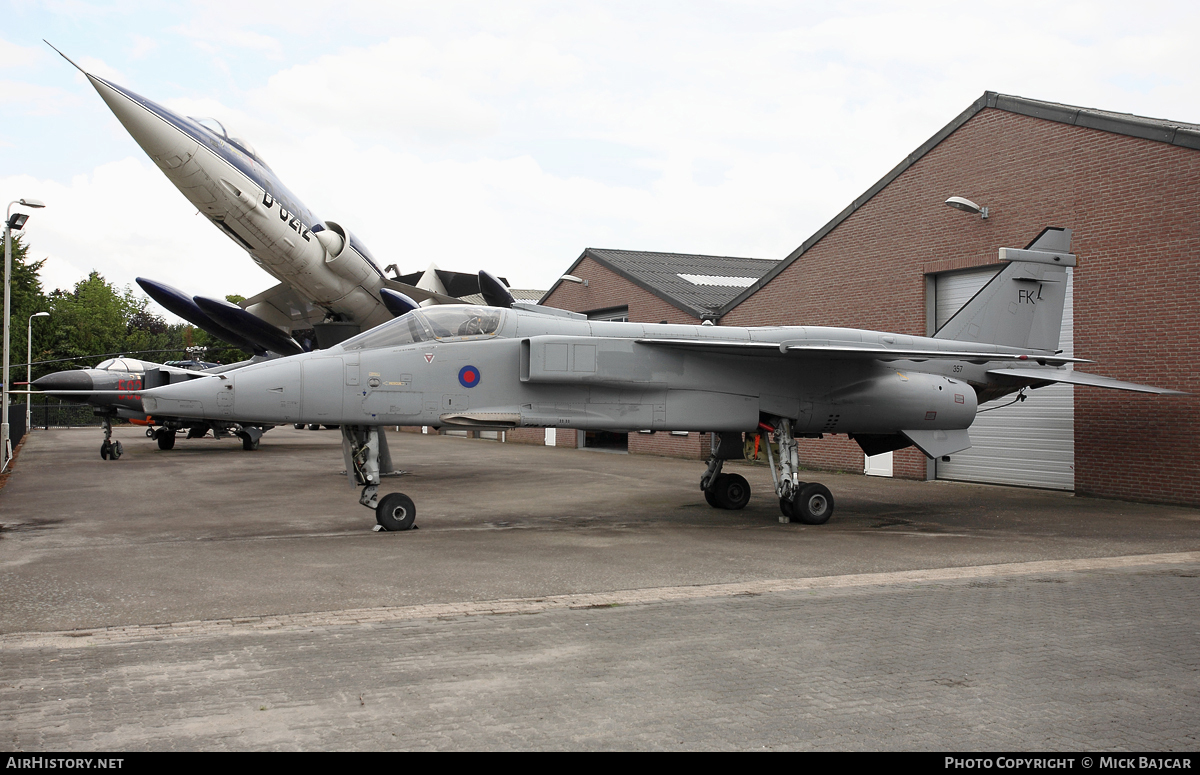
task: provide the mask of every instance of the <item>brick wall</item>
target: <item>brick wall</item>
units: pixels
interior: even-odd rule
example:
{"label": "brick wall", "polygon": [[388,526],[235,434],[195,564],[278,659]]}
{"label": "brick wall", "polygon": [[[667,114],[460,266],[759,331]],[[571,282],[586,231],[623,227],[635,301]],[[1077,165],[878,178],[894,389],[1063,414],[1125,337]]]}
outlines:
{"label": "brick wall", "polygon": [[645,454],[684,458],[707,459],[710,447],[709,434],[691,432],[686,435],[673,435],[667,431],[659,431],[648,434],[633,432],[629,434],[628,451],[632,454]]}
{"label": "brick wall", "polygon": [[[998,247],[1023,247],[1046,226],[1071,227],[1079,263],[1075,276],[1075,355],[1099,361],[1081,370],[1200,394],[1197,348],[1200,330],[1200,151],[988,109],[980,112],[850,216],[775,279],[724,317],[724,325],[810,324],[850,326],[925,335],[925,273],[997,262]],[[1075,387],[1076,492],[1123,498],[1200,505],[1200,398],[1169,399],[1083,387]],[[804,444],[807,465],[860,470],[863,460],[854,443],[840,437]],[[895,454],[895,475],[922,479],[925,458],[910,449]],[[991,209],[987,221],[943,206],[949,195],[965,196]]]}
{"label": "brick wall", "polygon": [[629,321],[648,323],[697,324],[701,321],[633,283],[589,257],[585,257],[575,269],[573,275],[589,281],[588,286],[563,281],[543,303],[549,306],[580,312],[586,312],[616,307],[629,306]]}

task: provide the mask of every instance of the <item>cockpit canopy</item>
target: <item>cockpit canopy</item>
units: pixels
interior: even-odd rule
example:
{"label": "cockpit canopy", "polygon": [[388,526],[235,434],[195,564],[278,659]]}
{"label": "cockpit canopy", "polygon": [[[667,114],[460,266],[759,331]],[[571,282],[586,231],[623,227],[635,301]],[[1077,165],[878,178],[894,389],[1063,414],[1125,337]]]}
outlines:
{"label": "cockpit canopy", "polygon": [[347,350],[371,349],[396,346],[432,340],[443,340],[469,337],[492,336],[498,331],[502,320],[503,311],[497,308],[455,304],[434,306],[415,310],[343,342],[342,347]]}
{"label": "cockpit canopy", "polygon": [[229,142],[236,146],[250,156],[261,162],[261,159],[252,145],[236,134],[228,132],[223,124],[215,118],[207,117],[188,117],[193,121],[218,138]]}
{"label": "cockpit canopy", "polygon": [[98,370],[115,371],[137,373],[145,373],[145,363],[136,359],[119,357],[105,360],[95,367]]}

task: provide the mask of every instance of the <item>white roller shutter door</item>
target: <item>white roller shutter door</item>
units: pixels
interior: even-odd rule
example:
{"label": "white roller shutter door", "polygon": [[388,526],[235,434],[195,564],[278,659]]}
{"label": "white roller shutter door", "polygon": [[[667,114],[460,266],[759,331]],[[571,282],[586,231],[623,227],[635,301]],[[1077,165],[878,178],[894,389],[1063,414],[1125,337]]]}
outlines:
{"label": "white roller shutter door", "polygon": [[[1013,401],[1015,394],[984,404],[971,427],[970,434],[973,446],[969,449],[952,455],[949,462],[936,461],[936,476],[940,479],[1006,484],[1068,490],[1074,490],[1074,467],[1073,386],[1056,384],[1027,392],[1028,399],[1003,408],[991,409]],[[984,269],[938,275],[935,279],[935,324],[940,327],[996,274],[997,266]],[[1073,357],[1073,271],[1069,268],[1060,347],[1068,357]]]}

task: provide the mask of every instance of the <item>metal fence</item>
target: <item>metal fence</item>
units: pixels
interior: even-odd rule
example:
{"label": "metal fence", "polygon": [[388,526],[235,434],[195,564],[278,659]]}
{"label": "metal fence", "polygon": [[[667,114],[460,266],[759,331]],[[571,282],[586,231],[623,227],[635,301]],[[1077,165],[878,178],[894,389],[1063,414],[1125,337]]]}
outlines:
{"label": "metal fence", "polygon": [[[47,401],[43,404],[33,404],[31,414],[31,427],[44,429],[98,426],[102,425],[102,419],[94,414],[91,406],[76,403]],[[21,426],[24,427],[25,405],[10,405],[10,416],[15,418],[19,412]]]}

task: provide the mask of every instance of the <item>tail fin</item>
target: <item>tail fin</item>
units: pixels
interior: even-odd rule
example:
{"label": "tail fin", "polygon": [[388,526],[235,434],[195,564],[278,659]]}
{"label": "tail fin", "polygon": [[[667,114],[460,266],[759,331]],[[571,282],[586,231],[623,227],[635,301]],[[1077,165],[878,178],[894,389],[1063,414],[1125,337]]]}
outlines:
{"label": "tail fin", "polygon": [[1008,264],[969,301],[935,334],[935,338],[991,344],[1053,352],[1058,348],[1067,283],[1066,267],[1076,267],[1076,257],[1070,252],[1071,229],[1047,228],[1024,249],[1000,248],[999,258]]}

